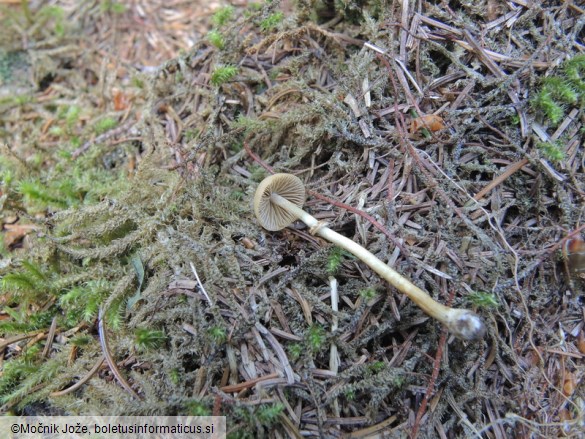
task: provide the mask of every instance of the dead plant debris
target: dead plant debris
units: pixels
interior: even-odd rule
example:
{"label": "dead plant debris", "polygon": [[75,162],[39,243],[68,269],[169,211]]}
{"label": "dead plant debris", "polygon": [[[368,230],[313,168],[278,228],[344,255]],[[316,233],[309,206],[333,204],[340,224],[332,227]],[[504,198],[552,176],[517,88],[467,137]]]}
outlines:
{"label": "dead plant debris", "polygon": [[[394,2],[273,2],[193,7],[189,2],[130,1],[126,2],[2,2],[0,61],[1,222],[3,234],[0,324],[0,397],[4,412],[16,414],[161,414],[222,415],[228,418],[229,437],[489,437],[577,437],[585,430],[583,278],[574,266],[581,263],[585,188],[583,142],[585,100],[584,11],[577,3],[556,1]],[[280,232],[266,232],[258,225],[250,208],[254,190],[269,170],[296,174],[311,190],[307,208],[320,222],[360,243],[444,304],[475,309],[488,325],[485,340],[468,344],[451,337],[364,265],[296,224]]]}

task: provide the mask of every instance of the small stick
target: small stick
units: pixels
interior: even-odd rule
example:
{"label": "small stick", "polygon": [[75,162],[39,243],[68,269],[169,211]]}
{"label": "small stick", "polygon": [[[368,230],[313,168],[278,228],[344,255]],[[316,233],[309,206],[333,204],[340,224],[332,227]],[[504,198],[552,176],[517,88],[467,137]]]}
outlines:
{"label": "small stick", "polygon": [[277,372],[273,372],[273,373],[253,379],[240,383],[232,385],[225,386],[220,388],[220,390],[226,393],[232,393],[239,392],[243,390],[254,386],[257,384],[267,380],[275,378],[279,378],[279,374]]}
{"label": "small stick", "polygon": [[[489,192],[527,164],[530,162],[525,158],[510,165],[505,169],[503,173],[496,177],[473,197],[474,201],[479,201],[481,199]],[[466,203],[466,207],[470,206],[474,202],[470,200]]]}
{"label": "small stick", "polygon": [[271,174],[274,174],[274,170],[261,159],[258,155],[253,152],[246,141],[245,142],[244,140],[243,145],[246,151],[252,158],[255,161],[259,164]]}

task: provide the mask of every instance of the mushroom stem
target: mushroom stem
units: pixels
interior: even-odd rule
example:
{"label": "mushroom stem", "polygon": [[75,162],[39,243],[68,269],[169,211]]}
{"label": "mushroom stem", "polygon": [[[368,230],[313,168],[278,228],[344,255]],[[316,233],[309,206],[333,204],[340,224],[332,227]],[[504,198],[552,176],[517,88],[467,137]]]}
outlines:
{"label": "mushroom stem", "polygon": [[426,293],[357,243],[323,225],[315,218],[290,201],[276,193],[271,193],[270,198],[271,202],[285,209],[306,224],[315,234],[344,249],[360,259],[379,275],[401,292],[408,296],[414,302],[428,315],[445,325],[450,332],[462,339],[471,340],[482,338],[485,332],[485,327],[479,316],[470,310],[450,308],[436,301]]}

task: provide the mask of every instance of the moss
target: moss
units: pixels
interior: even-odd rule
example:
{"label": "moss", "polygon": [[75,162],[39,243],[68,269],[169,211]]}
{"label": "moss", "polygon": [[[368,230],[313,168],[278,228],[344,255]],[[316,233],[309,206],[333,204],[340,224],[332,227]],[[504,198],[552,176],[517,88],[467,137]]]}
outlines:
{"label": "moss", "polygon": [[233,79],[233,77],[237,75],[238,71],[237,67],[229,65],[225,65],[227,66],[222,66],[218,67],[212,72],[210,80],[213,85],[218,86]]}
{"label": "moss", "polygon": [[473,292],[467,296],[467,300],[475,306],[481,308],[491,308],[499,306],[499,302],[494,294],[485,292]]}
{"label": "moss", "polygon": [[100,7],[101,11],[105,13],[108,12],[119,15],[124,13],[126,11],[127,7],[122,3],[110,0],[101,0],[100,3]]}
{"label": "moss", "polygon": [[370,288],[365,288],[359,291],[359,294],[362,299],[366,302],[370,301],[372,299],[377,296],[377,292],[374,288],[368,287]]}
{"label": "moss", "polygon": [[282,22],[284,18],[284,14],[281,12],[275,12],[260,22],[260,27],[263,32],[267,32],[272,31]]}
{"label": "moss", "polygon": [[563,151],[563,144],[559,141],[554,142],[538,142],[537,147],[547,159],[554,162],[558,162],[564,159],[565,155]]}
{"label": "moss", "polygon": [[[375,275],[356,263],[340,269],[345,257],[301,228],[271,234],[257,227],[248,202],[267,170],[246,154],[245,145],[277,171],[298,172],[310,188],[363,209],[383,223],[402,242],[400,252],[375,229],[351,214],[313,198],[307,209],[323,214],[344,235],[366,240],[370,249],[382,258],[395,260],[397,270],[414,275],[417,283],[440,296],[463,282],[480,291],[503,283],[514,270],[527,270],[528,257],[517,261],[518,268],[498,254],[508,254],[488,227],[473,237],[463,265],[457,264],[462,236],[470,236],[468,226],[439,195],[446,190],[448,201],[463,206],[466,195],[493,178],[500,163],[516,158],[517,127],[496,123],[511,119],[512,108],[500,104],[507,98],[502,83],[482,81],[483,69],[464,65],[473,55],[461,56],[449,41],[415,39],[417,62],[404,64],[431,99],[418,99],[422,112],[438,110],[441,94],[465,91],[476,107],[443,112],[453,130],[438,140],[422,139],[406,150],[393,114],[382,116],[384,111],[409,102],[402,85],[394,89],[389,68],[375,55],[340,34],[373,41],[392,52],[399,49],[397,7],[377,2],[321,2],[319,20],[333,23],[326,30],[306,21],[317,2],[299,2],[298,10],[284,18],[276,9],[278,2],[253,7],[247,19],[219,12],[212,35],[154,71],[134,78],[134,84],[148,100],[131,135],[137,139],[119,146],[106,139],[118,128],[118,115],[106,114],[88,120],[85,106],[46,105],[56,130],[45,134],[60,147],[46,155],[2,153],[2,205],[34,222],[39,229],[28,248],[0,268],[5,284],[4,337],[37,330],[47,333],[54,318],[61,336],[45,358],[43,340],[24,340],[7,349],[0,389],[8,405],[44,402],[72,413],[227,415],[231,437],[270,437],[288,433],[282,426],[288,407],[304,407],[300,423],[325,437],[333,431],[322,419],[348,415],[374,424],[388,413],[412,413],[433,369],[431,358],[440,340],[440,328],[422,317],[419,310],[376,284]],[[449,342],[449,361],[441,365],[440,390],[450,399],[436,398],[425,435],[439,422],[454,435],[467,435],[450,414],[453,400],[479,424],[484,417],[482,398],[493,400],[497,417],[518,409],[514,400],[504,407],[490,391],[491,372],[483,369],[484,346]],[[538,210],[529,202],[517,216],[518,200],[533,198],[531,174],[519,172],[503,182],[506,216],[501,222],[511,246],[541,248],[529,239],[538,227],[507,227],[513,224],[548,224],[542,214],[566,187],[541,184],[548,203]],[[94,329],[99,309],[106,312],[106,337],[115,361],[141,399],[136,401],[103,370],[72,394],[51,398],[51,391],[64,389],[85,376],[101,357],[100,341]],[[554,91],[555,81],[538,83],[564,111],[579,104],[582,69],[577,62],[562,67],[575,94]],[[296,374],[294,385],[266,383],[247,387],[242,394],[224,394],[221,388],[283,370],[282,351]],[[517,374],[516,353],[500,338],[493,339],[509,374]],[[340,310],[334,314],[328,301],[327,276],[333,272],[339,280]],[[417,154],[429,163],[439,157],[447,173],[435,182],[416,161]],[[431,89],[432,79],[458,68],[470,77]],[[341,360],[338,375],[326,374],[333,342]],[[428,3],[426,13],[455,27],[460,24]],[[342,99],[352,93],[363,113],[358,120]],[[487,135],[495,125],[511,139],[503,145]],[[488,313],[492,298],[472,295],[468,299]],[[546,342],[555,341],[546,328],[534,327],[534,334]],[[106,133],[80,155],[73,153],[98,133]],[[373,105],[365,106],[363,83],[367,76]],[[276,342],[257,332],[257,322],[272,330]],[[550,279],[544,270],[528,282],[531,286]],[[498,300],[518,301],[517,291],[502,293]],[[29,112],[33,99],[10,109]],[[500,324],[508,306],[491,315]],[[451,174],[465,190],[451,190]],[[439,270],[453,279],[437,278],[430,269]],[[481,275],[468,274],[468,267],[482,267]],[[449,254],[434,254],[438,241]],[[333,317],[338,319],[338,331],[329,331]],[[332,433],[347,433],[353,427],[343,426]],[[272,31],[258,36],[261,23]],[[389,196],[394,182],[401,189]],[[555,151],[538,150],[551,157]]]}
{"label": "moss", "polygon": [[567,108],[575,107],[580,108],[585,104],[585,68],[585,56],[579,55],[565,62],[558,71],[556,75],[545,78],[541,81],[541,85],[531,102],[534,109],[538,112],[542,112],[548,120],[555,127],[565,116]]}
{"label": "moss", "polygon": [[150,350],[158,348],[165,342],[166,338],[164,331],[144,328],[137,328],[135,331],[135,341],[136,347],[139,351],[143,351]]}
{"label": "moss", "polygon": [[114,119],[110,117],[106,117],[102,119],[101,119],[97,122],[96,123],[93,128],[95,133],[98,134],[102,134],[116,127],[118,122]]}
{"label": "moss", "polygon": [[230,21],[234,14],[234,8],[231,6],[227,6],[219,8],[213,15],[212,21],[215,26],[219,28],[225,25]]}
{"label": "moss", "polygon": [[222,328],[217,326],[214,326],[208,329],[208,333],[211,339],[217,344],[222,344],[225,342],[227,334],[226,330]]}
{"label": "moss", "polygon": [[259,421],[262,425],[266,427],[270,427],[277,422],[280,415],[284,409],[284,404],[277,404],[269,405],[265,404],[258,407],[256,411],[256,415]]}
{"label": "moss", "polygon": [[211,30],[207,35],[207,37],[211,44],[217,48],[221,50],[225,47],[225,41],[223,36],[219,31],[215,30]]}
{"label": "moss", "polygon": [[323,328],[319,325],[313,325],[309,327],[305,334],[306,342],[311,351],[318,351],[324,346],[326,338],[325,337],[325,332]]}
{"label": "moss", "polygon": [[[15,76],[21,68],[25,67],[27,63],[27,57],[24,51],[12,51],[0,50],[0,81],[4,83],[12,82],[18,79]],[[18,99],[23,99],[23,97],[19,97]],[[17,98],[13,96],[10,98]],[[23,101],[19,104],[22,105]]]}

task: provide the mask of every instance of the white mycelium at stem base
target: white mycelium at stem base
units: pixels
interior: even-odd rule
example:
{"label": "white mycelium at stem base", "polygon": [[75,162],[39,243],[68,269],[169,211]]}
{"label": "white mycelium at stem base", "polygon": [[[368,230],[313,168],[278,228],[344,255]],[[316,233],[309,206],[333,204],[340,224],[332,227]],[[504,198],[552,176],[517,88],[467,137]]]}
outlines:
{"label": "white mycelium at stem base", "polygon": [[[305,199],[304,188],[299,178],[289,174],[275,174],[265,179],[260,185],[256,192],[254,203],[255,213],[261,225],[269,230],[280,230],[296,219],[302,220],[310,229],[311,233],[319,236],[346,250],[361,260],[388,282],[415,302],[425,313],[443,323],[453,334],[462,339],[469,340],[481,339],[485,333],[485,327],[479,316],[470,310],[450,308],[437,302],[426,293],[380,260],[370,252],[358,244],[325,226],[308,213],[302,210],[299,206],[303,204]],[[280,222],[270,218],[267,209],[272,209],[271,213],[279,217]],[[300,186],[302,194],[297,193]],[[289,201],[291,194],[294,202]]]}

